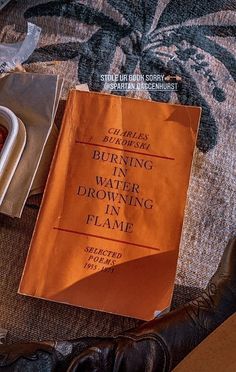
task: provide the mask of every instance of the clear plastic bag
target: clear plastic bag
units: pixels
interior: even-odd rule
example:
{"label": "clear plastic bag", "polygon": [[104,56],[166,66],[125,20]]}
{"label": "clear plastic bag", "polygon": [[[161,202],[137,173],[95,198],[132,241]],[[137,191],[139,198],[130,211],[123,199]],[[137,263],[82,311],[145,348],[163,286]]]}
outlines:
{"label": "clear plastic bag", "polygon": [[4,73],[14,69],[17,65],[21,64],[28,59],[35,49],[38,43],[41,31],[41,28],[29,22],[28,23],[28,27],[27,34],[23,42],[19,42],[14,44],[8,44],[0,43],[0,73]]}

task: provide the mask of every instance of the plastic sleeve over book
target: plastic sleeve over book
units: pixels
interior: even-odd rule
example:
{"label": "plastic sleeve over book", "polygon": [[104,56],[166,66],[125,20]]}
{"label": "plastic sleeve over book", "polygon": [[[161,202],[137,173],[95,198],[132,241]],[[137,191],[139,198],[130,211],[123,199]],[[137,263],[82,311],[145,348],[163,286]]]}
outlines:
{"label": "plastic sleeve over book", "polygon": [[156,313],[163,311],[170,306],[173,289],[187,192],[201,109],[196,107],[167,104],[97,93],[84,92],[73,90],[69,96],[60,136],[54,158],[19,289],[19,293],[26,295],[146,320],[152,319]]}

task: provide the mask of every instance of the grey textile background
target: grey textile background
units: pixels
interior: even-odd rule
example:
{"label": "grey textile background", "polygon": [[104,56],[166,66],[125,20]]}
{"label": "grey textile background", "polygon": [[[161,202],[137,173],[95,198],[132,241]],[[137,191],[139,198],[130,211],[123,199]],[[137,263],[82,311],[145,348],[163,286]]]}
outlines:
{"label": "grey textile background", "polygon": [[[25,66],[29,71],[53,73],[58,73],[65,77],[64,98],[69,87],[76,83],[88,83],[90,89],[100,91],[105,89],[99,75],[107,73],[177,74],[183,78],[176,93],[147,91],[136,94],[130,92],[126,94],[167,102],[177,102],[202,106],[203,112],[194,161],[179,258],[174,299],[175,306],[185,302],[196,295],[204,287],[216,268],[228,239],[236,234],[236,120],[235,95],[236,63],[235,59],[236,41],[236,5],[234,0],[195,1],[189,0],[98,0],[58,1],[23,0],[11,2],[0,14],[0,42],[14,42],[23,39],[27,19],[43,28],[39,47]],[[33,207],[26,207],[21,220],[14,220],[0,215],[0,327],[9,329],[9,340],[55,338],[60,339],[71,338],[88,335],[103,335],[112,334],[137,324],[135,320],[25,297],[16,294],[37,212]]]}

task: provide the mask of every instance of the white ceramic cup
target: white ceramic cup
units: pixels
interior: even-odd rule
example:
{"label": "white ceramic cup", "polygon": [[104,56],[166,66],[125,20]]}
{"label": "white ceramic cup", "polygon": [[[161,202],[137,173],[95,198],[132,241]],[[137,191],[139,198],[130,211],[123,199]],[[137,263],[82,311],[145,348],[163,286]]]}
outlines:
{"label": "white ceramic cup", "polygon": [[8,132],[8,134],[0,154],[0,177],[1,177],[6,167],[14,147],[17,140],[17,136],[19,132],[19,123],[18,119],[14,113],[9,109],[5,107],[1,106],[0,107],[0,125],[6,128]]}

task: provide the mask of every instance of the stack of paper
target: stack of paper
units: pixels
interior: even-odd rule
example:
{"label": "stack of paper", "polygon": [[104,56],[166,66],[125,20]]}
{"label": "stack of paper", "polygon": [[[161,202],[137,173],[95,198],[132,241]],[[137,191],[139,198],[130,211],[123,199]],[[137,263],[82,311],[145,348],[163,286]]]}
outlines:
{"label": "stack of paper", "polygon": [[[42,166],[41,162],[42,158],[47,142],[53,142],[51,136],[55,137],[56,130],[53,125],[63,82],[57,75],[48,75],[25,73],[13,73],[5,76],[0,79],[0,106],[6,107],[15,113],[15,114],[24,124],[26,131],[26,144],[19,162],[15,170],[14,175],[11,181],[0,205],[0,212],[15,217],[20,217],[26,201],[32,189],[39,191],[42,177],[35,179],[39,166],[42,174]],[[49,166],[49,161],[47,165],[47,169]]]}

